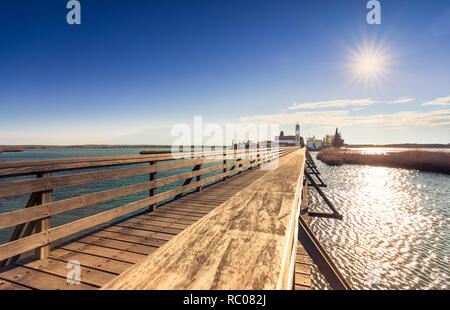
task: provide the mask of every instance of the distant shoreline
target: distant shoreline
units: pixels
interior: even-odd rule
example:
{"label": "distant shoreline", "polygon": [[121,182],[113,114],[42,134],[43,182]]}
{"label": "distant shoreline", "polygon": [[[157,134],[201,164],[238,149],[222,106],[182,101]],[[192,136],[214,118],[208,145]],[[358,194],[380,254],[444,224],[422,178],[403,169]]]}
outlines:
{"label": "distant shoreline", "polygon": [[[0,152],[5,151],[19,149],[39,149],[62,148],[81,148],[85,149],[100,148],[106,148],[104,149],[113,148],[171,148],[173,145],[155,145],[147,144],[143,145],[123,144],[114,145],[102,144],[86,144],[84,145],[0,145]],[[450,148],[450,144],[421,144],[406,143],[402,144],[386,144],[382,145],[372,144],[347,144],[343,147],[350,148]]]}
{"label": "distant shoreline", "polygon": [[349,148],[450,148],[450,144],[420,144],[406,143],[404,144],[387,144],[383,145],[369,144],[349,144],[344,146],[344,147]]}
{"label": "distant shoreline", "polygon": [[82,148],[86,149],[95,148],[171,148],[171,145],[99,145],[90,144],[86,145],[0,145],[0,150],[21,149],[42,149],[59,148],[63,149],[64,148]]}

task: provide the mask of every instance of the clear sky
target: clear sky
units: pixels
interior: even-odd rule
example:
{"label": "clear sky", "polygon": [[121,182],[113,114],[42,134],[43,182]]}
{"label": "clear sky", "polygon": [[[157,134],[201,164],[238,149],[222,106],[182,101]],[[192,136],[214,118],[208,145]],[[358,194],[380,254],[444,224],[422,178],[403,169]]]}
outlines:
{"label": "clear sky", "polygon": [[178,123],[192,124],[194,116],[201,115],[204,123],[276,123],[288,134],[293,134],[296,121],[300,122],[302,136],[322,136],[338,127],[347,143],[450,143],[450,2],[446,0],[381,0],[381,25],[369,25],[366,21],[366,0],[251,1],[217,0],[167,0],[155,1],[81,0],[81,25],[69,25],[66,21],[66,0],[1,1],[0,25],[0,144],[85,144],[89,143],[158,144],[171,142],[171,128]]}

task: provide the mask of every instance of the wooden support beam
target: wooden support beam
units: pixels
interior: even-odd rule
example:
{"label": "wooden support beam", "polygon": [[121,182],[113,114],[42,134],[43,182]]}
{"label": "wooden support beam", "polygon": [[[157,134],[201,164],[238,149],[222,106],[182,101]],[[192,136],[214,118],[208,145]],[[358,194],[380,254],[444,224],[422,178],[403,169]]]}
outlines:
{"label": "wooden support beam", "polygon": [[[224,150],[223,155],[224,161],[223,159],[223,164],[224,166],[227,162],[227,158],[226,160],[227,153],[225,149]],[[224,168],[223,171],[223,173],[226,173],[227,169],[228,168]],[[226,181],[228,178],[228,176],[225,176],[223,180]]]}
{"label": "wooden support beam", "polygon": [[[36,221],[36,232],[39,233],[48,232],[51,226],[50,216]],[[35,256],[39,259],[43,259],[47,258],[50,251],[50,244],[46,244],[46,245],[36,248],[35,252]],[[48,190],[41,193],[41,197],[39,203],[40,204],[46,204],[51,202],[51,198],[52,190]],[[38,174],[38,177],[43,178],[51,178],[51,173],[42,173]]]}
{"label": "wooden support beam", "polygon": [[[330,215],[330,218],[333,218],[341,220],[342,218],[342,216],[337,210],[331,202],[327,197],[323,191],[321,190],[312,177],[307,171],[305,171],[305,175],[308,180],[310,183],[316,190],[325,202],[327,205],[332,211],[333,216],[331,217]],[[314,215],[312,215],[310,211],[310,215],[312,216],[316,216]]]}
{"label": "wooden support beam", "polygon": [[[9,242],[15,241],[15,240],[19,239],[25,226],[28,224],[28,227],[26,228],[24,236],[28,236],[32,231],[31,232],[27,234],[30,225],[32,224],[34,230],[34,226],[35,222],[33,221],[31,222],[18,224],[15,228],[10,238]],[[41,194],[42,193],[32,193],[25,207],[25,209],[36,205],[36,203],[40,200]],[[7,259],[6,259],[0,262],[0,268],[4,266],[8,265]],[[10,264],[14,262],[18,259],[19,255],[15,256],[17,257],[11,258],[11,259],[9,263]]]}
{"label": "wooden support beam", "polygon": [[[156,171],[149,174],[149,181],[155,181],[157,178],[157,173]],[[154,187],[149,190],[149,196],[155,196],[157,193],[157,186]],[[150,210],[152,211],[156,210],[157,206],[157,204],[156,203],[149,206]],[[150,164],[150,166],[154,166],[157,162],[158,161],[152,161],[148,164]]]}
{"label": "wooden support beam", "polygon": [[[195,166],[193,170],[194,171],[201,170],[202,168],[202,164],[198,164],[200,165]],[[196,179],[197,182],[201,181],[202,176],[201,174],[197,176]],[[202,187],[201,185],[197,187],[197,191],[200,192],[202,191]]]}
{"label": "wooden support beam", "polygon": [[351,290],[352,288],[349,282],[345,278],[339,270],[326,251],[322,246],[309,227],[303,218],[301,216],[298,218],[299,226],[298,235],[298,239],[306,251],[313,261],[318,267],[319,271],[323,274],[325,278],[332,288],[338,290]]}
{"label": "wooden support beam", "polygon": [[327,186],[320,177],[320,173],[317,168],[310,154],[310,159],[307,159],[306,162],[306,167],[310,169],[312,171],[308,173],[310,174],[314,174],[320,183],[317,185],[320,187],[327,187]]}

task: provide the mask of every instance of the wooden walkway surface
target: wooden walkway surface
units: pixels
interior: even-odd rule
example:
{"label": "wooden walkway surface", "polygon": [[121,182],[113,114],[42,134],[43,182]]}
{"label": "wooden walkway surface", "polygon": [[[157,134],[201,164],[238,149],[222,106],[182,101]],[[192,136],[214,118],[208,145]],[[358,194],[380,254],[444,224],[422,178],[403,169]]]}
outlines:
{"label": "wooden walkway surface", "polygon": [[[140,262],[173,237],[197,221],[225,201],[268,172],[257,168],[232,177],[224,182],[220,182],[205,188],[200,192],[192,193],[163,205],[153,212],[146,212],[109,225],[53,248],[47,259],[37,260],[32,258],[21,260],[8,267],[0,273],[0,289],[98,289],[135,264]],[[310,281],[308,275],[309,269],[302,260],[304,256],[300,250],[300,254],[297,258],[295,284],[296,288],[307,288]],[[78,261],[81,266],[81,284],[68,285],[66,279],[66,274],[71,270],[67,268],[68,261]],[[301,278],[305,278],[303,282],[297,283]]]}
{"label": "wooden walkway surface", "polygon": [[[293,280],[295,290],[311,290],[311,259],[299,241],[298,243],[297,248],[296,256],[294,278],[294,282]],[[308,185],[304,181],[302,192],[301,210],[301,215],[306,222],[309,223],[309,217],[307,212],[308,205]],[[303,212],[302,211],[307,211]]]}

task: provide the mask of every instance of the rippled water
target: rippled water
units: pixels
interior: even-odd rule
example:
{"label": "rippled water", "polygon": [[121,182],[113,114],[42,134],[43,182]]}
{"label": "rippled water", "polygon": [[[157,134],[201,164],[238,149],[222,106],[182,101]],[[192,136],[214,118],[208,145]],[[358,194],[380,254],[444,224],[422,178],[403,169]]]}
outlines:
{"label": "rippled water", "polygon": [[[340,220],[312,218],[310,223],[315,234],[335,261],[341,271],[356,289],[448,289],[450,282],[449,262],[450,176],[443,174],[413,171],[400,169],[357,165],[329,166],[316,160],[321,177],[328,186],[324,191],[345,219]],[[311,210],[328,210],[314,189],[309,188]],[[314,267],[312,282],[315,289],[328,288],[325,282]]]}

